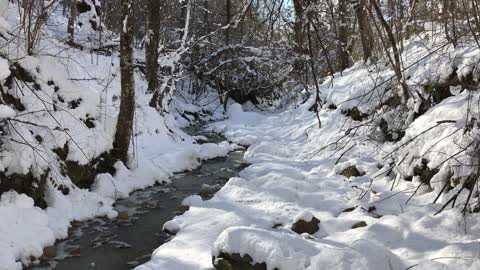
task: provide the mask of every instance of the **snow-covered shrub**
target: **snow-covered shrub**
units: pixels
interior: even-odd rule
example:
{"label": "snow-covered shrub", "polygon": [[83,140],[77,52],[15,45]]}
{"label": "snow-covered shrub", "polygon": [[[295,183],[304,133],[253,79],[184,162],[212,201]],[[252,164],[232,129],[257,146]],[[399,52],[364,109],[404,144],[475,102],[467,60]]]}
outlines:
{"label": "snow-covered shrub", "polygon": [[77,2],[78,17],[75,25],[76,29],[75,38],[80,45],[94,49],[99,49],[103,48],[106,44],[110,43],[113,36],[113,33],[106,29],[101,19],[102,13],[102,6],[100,0],[81,0]]}
{"label": "snow-covered shrub", "polygon": [[[100,30],[102,27],[100,19],[101,13],[101,5],[100,1],[96,0],[81,0],[77,2],[77,9],[79,14],[79,23],[77,23],[79,27],[84,27],[84,21],[88,21],[90,25],[90,29],[95,31]],[[88,31],[88,28],[84,29]]]}
{"label": "snow-covered shrub", "polygon": [[209,56],[204,58],[200,58],[198,63],[192,63],[195,67],[194,74],[197,79],[205,88],[214,89],[227,99],[230,98],[239,103],[244,103],[249,101],[255,104],[263,103],[270,106],[277,105],[274,103],[283,97],[289,92],[285,89],[285,85],[291,78],[290,73],[293,68],[293,64],[294,59],[288,58],[291,52],[284,49],[276,49],[266,48],[262,49],[242,46],[227,46],[219,49]]}

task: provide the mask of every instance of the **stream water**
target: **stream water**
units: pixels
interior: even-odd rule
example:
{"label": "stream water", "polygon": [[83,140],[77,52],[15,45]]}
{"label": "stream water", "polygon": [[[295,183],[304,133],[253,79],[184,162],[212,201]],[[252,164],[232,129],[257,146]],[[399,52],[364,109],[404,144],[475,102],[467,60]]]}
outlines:
{"label": "stream water", "polygon": [[[217,158],[203,162],[201,167],[193,171],[177,174],[172,180],[172,184],[155,186],[148,189],[135,192],[127,199],[117,201],[115,208],[124,215],[116,220],[109,220],[105,218],[97,218],[84,222],[75,222],[71,229],[69,238],[56,244],[56,256],[49,260],[45,260],[31,269],[38,270],[54,269],[59,270],[84,270],[89,269],[116,270],[131,269],[149,260],[152,253],[156,248],[169,240],[171,236],[161,231],[163,224],[175,216],[182,213],[180,205],[183,199],[190,195],[199,194],[204,200],[209,199],[232,177],[236,176],[245,166],[242,162],[244,151],[234,151],[224,158]],[[224,139],[212,134],[199,134],[198,128],[187,131],[192,134],[206,136],[210,142],[217,142]]]}

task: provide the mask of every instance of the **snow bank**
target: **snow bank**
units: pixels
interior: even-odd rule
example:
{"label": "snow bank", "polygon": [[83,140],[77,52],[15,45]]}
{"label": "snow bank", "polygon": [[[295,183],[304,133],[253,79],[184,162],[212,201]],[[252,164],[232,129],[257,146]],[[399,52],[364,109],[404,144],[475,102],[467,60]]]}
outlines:
{"label": "snow bank", "polygon": [[236,103],[232,103],[227,109],[227,114],[230,121],[248,125],[253,125],[259,120],[259,116],[257,113],[253,112],[245,112],[240,104]]}
{"label": "snow bank", "polygon": [[58,190],[50,185],[48,186],[46,202],[49,206],[45,211],[48,217],[49,227],[52,231],[57,239],[65,239],[68,235],[68,228],[70,227],[70,223],[75,220],[82,221],[89,219],[96,216],[105,216],[111,218],[115,218],[118,213],[113,208],[113,200],[99,195],[99,194],[83,189],[73,188],[68,195],[64,195]]}
{"label": "snow bank", "polygon": [[389,86],[388,79],[393,76],[393,72],[387,69],[382,69],[371,66],[366,66],[365,64],[358,62],[352,67],[342,72],[342,75],[338,74],[325,80],[325,82],[321,85],[322,89],[321,93],[323,100],[326,100],[327,104],[333,104],[341,110],[347,110],[356,107],[361,111],[366,113],[370,113],[374,111],[375,107],[383,98],[389,94],[384,92]]}
{"label": "snow bank", "polygon": [[295,223],[301,220],[308,222],[310,222],[313,218],[314,217],[312,213],[308,211],[303,211],[294,218],[294,223]]}
{"label": "snow bank", "polygon": [[[461,259],[437,260],[440,256],[447,256],[447,252],[471,254],[477,251],[472,243],[480,231],[478,213],[468,218],[468,235],[464,235],[463,218],[458,210],[449,210],[435,217],[430,216],[439,208],[431,204],[436,194],[428,193],[409,198],[416,185],[410,182],[404,182],[391,192],[391,178],[381,175],[388,167],[378,169],[385,152],[367,141],[357,144],[339,160],[334,147],[317,153],[318,148],[327,146],[341,135],[338,131],[347,119],[341,112],[321,112],[322,129],[318,129],[316,116],[308,111],[308,106],[303,106],[294,111],[269,115],[256,115],[258,122],[254,124],[242,123],[237,120],[228,120],[211,125],[213,130],[221,130],[232,141],[251,145],[244,158],[253,164],[240,173],[240,178],[232,178],[211,200],[196,203],[187,213],[174,219],[176,235],[171,241],[158,248],[153,254],[151,261],[136,269],[140,270],[181,268],[187,270],[212,269],[211,257],[223,253],[249,254],[255,262],[267,264],[268,269],[380,269],[403,269],[418,264],[424,267],[434,264],[440,269],[475,269],[476,256]],[[321,220],[319,231],[310,238],[295,234],[289,229],[296,219],[314,216]],[[338,169],[354,165],[367,175],[348,179],[338,174]],[[369,182],[375,176],[375,182]]]}
{"label": "snow bank", "polygon": [[217,258],[222,253],[233,254],[248,255],[257,263],[266,263],[269,270],[272,269],[287,269],[292,270],[305,269],[311,265],[311,258],[319,253],[313,244],[302,238],[291,234],[281,233],[276,233],[272,231],[245,227],[230,227],[221,234],[214,243],[212,255]]}
{"label": "snow bank", "polygon": [[[313,98],[291,111],[272,114],[246,112],[237,105],[230,106],[229,119],[212,124],[210,129],[224,134],[230,141],[243,145],[250,145],[243,159],[252,164],[240,173],[240,177],[231,179],[211,200],[200,202],[183,215],[173,218],[178,232],[172,240],[155,250],[151,261],[137,268],[139,270],[164,269],[204,270],[212,269],[211,256],[219,256],[223,253],[249,255],[256,263],[266,263],[268,269],[408,269],[477,269],[479,264],[478,255],[478,237],[480,233],[480,221],[478,212],[464,216],[459,209],[447,209],[434,217],[441,205],[432,203],[438,194],[438,188],[453,175],[464,176],[470,173],[471,153],[462,150],[478,137],[477,123],[469,124],[467,110],[475,119],[480,119],[477,103],[480,98],[476,92],[459,91],[458,87],[450,88],[452,96],[432,104],[430,110],[420,111],[420,104],[411,102],[402,110],[389,109],[384,102],[393,95],[392,71],[380,66],[357,64],[351,68],[330,78],[321,85],[321,98],[328,104],[319,113],[322,127],[318,128],[317,116],[308,110],[314,102]],[[414,40],[405,46],[403,57],[405,66],[412,66],[406,72],[407,83],[416,94],[425,92],[424,86],[443,83],[455,69],[459,78],[478,77],[476,65],[480,52],[477,48],[443,48],[441,52],[415,63],[430,52],[425,46]],[[378,113],[389,126],[405,131],[405,136],[397,141],[383,141],[379,123],[355,120],[345,114],[356,106],[363,113]],[[427,159],[429,169],[437,168],[439,173],[430,181],[435,192],[429,187],[420,188],[418,175],[407,181],[402,178],[413,174],[414,166],[421,165],[422,159]],[[297,218],[307,219],[313,215],[321,221],[320,230],[311,236],[294,234],[290,228]],[[338,174],[347,167],[354,167],[366,175],[348,178]],[[458,185],[443,195],[445,200],[460,189]],[[463,195],[458,198],[457,205],[463,203],[466,199]],[[444,41],[431,45],[436,49]]]}
{"label": "snow bank", "polygon": [[[134,190],[146,188],[160,182],[167,182],[174,173],[197,168],[203,160],[226,155],[239,147],[228,142],[199,144],[181,129],[190,123],[182,116],[183,111],[214,111],[219,102],[204,102],[203,98],[197,101],[207,105],[200,107],[192,103],[193,98],[186,94],[180,99],[173,97],[171,111],[162,115],[149,105],[152,95],[145,93],[147,86],[141,73],[135,73],[136,111],[133,143],[130,149],[131,156],[129,164],[115,163],[115,175],[104,173],[97,176],[91,190],[76,187],[80,180],[72,179],[64,173],[67,162],[79,166],[91,166],[100,155],[111,151],[119,109],[120,84],[118,52],[113,52],[112,56],[98,55],[93,56],[88,50],[78,50],[64,45],[66,19],[62,15],[61,5],[55,5],[55,9],[49,19],[44,37],[39,41],[38,52],[33,56],[27,55],[21,42],[0,42],[0,82],[4,93],[12,96],[19,101],[0,105],[0,119],[11,118],[16,128],[1,128],[0,173],[8,175],[32,173],[36,177],[47,176],[45,186],[33,186],[39,189],[45,188],[45,200],[48,207],[43,210],[33,206],[33,200],[22,194],[4,193],[0,205],[0,268],[4,270],[21,269],[22,265],[30,264],[32,256],[39,257],[44,247],[68,236],[68,229],[72,221],[81,221],[97,216],[116,217],[117,213],[113,208],[114,200],[127,197]],[[101,5],[99,0],[83,0],[91,7],[88,12],[80,14],[76,31],[76,42],[84,46],[101,47],[97,40],[91,40],[95,35],[94,26],[101,26],[95,6]],[[10,27],[19,27],[18,6],[7,0],[0,0],[0,34]],[[21,71],[23,76],[7,81],[12,67]],[[208,120],[217,119],[224,116],[217,111]],[[103,32],[103,39],[108,40],[110,32]]]}
{"label": "snow bank", "polygon": [[0,104],[0,119],[11,118],[13,118],[16,114],[16,113],[13,109],[8,106],[2,104],[1,106]]}
{"label": "snow bank", "polygon": [[274,231],[244,227],[231,227],[224,231],[215,242],[212,253],[216,258],[222,253],[232,254],[249,255],[256,263],[266,263],[268,270],[278,269],[281,270],[325,269],[364,270],[405,269],[400,260],[394,255],[367,240],[355,242],[351,246],[332,241],[311,241],[298,236],[286,233],[279,233]]}
{"label": "snow bank", "polygon": [[5,80],[10,74],[11,73],[9,68],[9,64],[7,60],[2,58],[0,58],[0,80]]}
{"label": "snow bank", "polygon": [[55,241],[55,235],[49,227],[49,222],[47,214],[39,208],[34,206],[33,200],[24,194],[19,194],[13,191],[2,193],[0,200],[0,215],[1,219],[0,226],[0,260],[2,269],[22,269],[22,263],[28,263],[30,260],[30,256],[34,256],[38,257],[42,255],[44,247],[52,245]]}
{"label": "snow bank", "polygon": [[470,107],[470,103],[469,99],[476,100],[480,100],[480,95],[477,93],[472,94],[466,91],[458,95],[448,98],[414,121],[406,131],[406,135],[402,140],[402,142],[409,145],[399,151],[400,158],[404,159],[404,163],[400,165],[398,169],[409,175],[413,175],[411,163],[415,166],[422,166],[421,161],[425,159],[429,168],[436,168],[444,172],[438,181],[432,181],[434,186],[442,186],[445,181],[450,177],[464,177],[471,173],[471,168],[462,165],[470,163],[472,158],[472,152],[462,150],[471,147],[478,131],[475,127],[472,133],[465,136],[465,129],[468,122],[467,117],[469,114],[477,116],[480,112],[478,107]]}

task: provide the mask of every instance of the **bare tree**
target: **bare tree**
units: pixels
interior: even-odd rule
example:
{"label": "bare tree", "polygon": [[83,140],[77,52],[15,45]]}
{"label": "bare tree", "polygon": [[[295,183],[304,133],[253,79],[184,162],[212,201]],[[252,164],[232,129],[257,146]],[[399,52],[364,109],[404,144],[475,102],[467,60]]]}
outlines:
{"label": "bare tree", "polygon": [[54,5],[56,1],[36,0],[23,0],[22,6],[18,5],[19,9],[21,28],[25,37],[25,45],[27,54],[32,55],[42,36],[43,28],[46,24],[49,16],[53,9]]}
{"label": "bare tree", "polygon": [[114,157],[126,163],[128,160],[128,153],[130,141],[132,134],[135,106],[135,88],[134,81],[133,58],[133,25],[132,4],[133,0],[122,0],[122,11],[123,25],[121,33],[120,50],[121,91],[120,111],[118,117],[116,128],[115,138],[113,144],[113,149],[112,153]]}
{"label": "bare tree", "polygon": [[[389,44],[383,42],[382,34],[380,28],[377,29],[381,38],[388,58],[394,70],[397,79],[401,86],[403,93],[405,101],[410,97],[408,87],[403,77],[402,69],[400,59],[400,54],[398,49],[396,40],[393,34],[392,29],[388,23],[385,19],[379,6],[376,0],[370,0],[370,4],[371,4],[379,20],[381,25],[385,32],[386,32]],[[392,60],[388,51],[387,45],[391,47],[393,52],[393,60]],[[372,12],[370,10],[370,14],[373,20],[375,19]]]}

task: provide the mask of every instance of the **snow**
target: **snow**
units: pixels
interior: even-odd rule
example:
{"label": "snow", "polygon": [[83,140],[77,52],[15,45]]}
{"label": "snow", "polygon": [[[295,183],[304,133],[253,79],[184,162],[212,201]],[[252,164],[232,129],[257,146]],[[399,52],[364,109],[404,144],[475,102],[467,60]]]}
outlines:
{"label": "snow", "polygon": [[[41,54],[27,56],[21,43],[1,44],[0,81],[3,86],[10,73],[11,59],[32,75],[42,91],[31,90],[38,86],[29,81],[3,90],[18,98],[26,108],[24,112],[5,104],[0,104],[0,119],[9,118],[20,121],[14,130],[1,130],[0,172],[7,175],[32,173],[36,177],[49,173],[46,190],[47,209],[36,208],[32,198],[12,191],[3,193],[0,199],[0,264],[2,269],[15,270],[31,263],[31,257],[41,257],[43,248],[67,237],[70,223],[102,215],[114,219],[119,214],[112,208],[115,200],[128,197],[131,192],[170,180],[174,173],[197,168],[204,160],[226,155],[244,145],[249,145],[243,160],[251,165],[217,192],[211,200],[205,201],[194,194],[181,203],[190,210],[164,224],[163,229],[177,235],[155,251],[150,261],[136,269],[141,270],[159,269],[212,270],[212,257],[225,253],[248,255],[257,263],[266,263],[268,269],[292,270],[299,269],[406,269],[413,266],[417,269],[479,269],[478,250],[480,231],[479,213],[464,215],[459,208],[448,209],[435,216],[441,205],[460,189],[462,181],[471,173],[472,152],[465,151],[479,134],[479,126],[466,116],[473,115],[478,120],[480,93],[451,86],[451,95],[420,116],[419,96],[425,87],[446,82],[455,70],[459,79],[480,78],[479,68],[480,50],[473,46],[443,47],[441,40],[424,47],[422,34],[406,43],[402,56],[407,82],[415,92],[416,102],[410,100],[404,111],[386,108],[385,98],[393,95],[392,71],[384,66],[359,63],[342,72],[326,79],[321,85],[321,99],[328,104],[318,113],[323,127],[318,128],[317,116],[308,110],[314,102],[312,98],[290,110],[273,114],[248,111],[238,103],[229,104],[224,121],[211,124],[209,130],[225,134],[230,142],[196,144],[208,138],[190,136],[180,129],[189,123],[181,111],[198,112],[204,109],[215,111],[210,121],[224,117],[215,107],[220,104],[208,102],[205,108],[173,96],[172,107],[166,106],[164,115],[149,106],[151,94],[145,93],[146,85],[142,75],[135,72],[136,108],[134,133],[129,164],[117,162],[115,175],[104,173],[97,175],[91,190],[78,188],[69,177],[59,173],[66,160],[84,166],[111,149],[119,105],[120,83],[118,54],[114,52],[111,57],[97,55],[95,61],[89,53],[65,47],[59,40],[65,37],[65,19],[58,8],[51,17],[45,38],[40,41]],[[364,113],[381,114],[391,128],[405,129],[405,135],[400,141],[379,143],[380,131],[371,123],[352,120],[344,114],[355,107]],[[7,34],[10,25],[18,27],[18,7],[6,0],[0,0],[0,34]],[[77,30],[76,41],[84,45],[95,33],[88,21],[97,16],[92,7],[91,11],[78,17],[84,26]],[[311,235],[296,235],[290,228],[298,220],[310,221],[314,216],[321,221],[319,231]],[[413,175],[415,166],[421,166],[424,159],[430,169],[439,169],[430,184],[422,186],[418,174],[409,182],[402,179]],[[366,175],[346,179],[338,173],[352,165]],[[161,64],[173,66],[182,54],[177,51],[160,59]],[[437,204],[433,203],[443,185],[455,181],[460,182],[449,191],[442,194]],[[188,5],[183,44],[187,42],[190,10]],[[54,149],[65,149],[69,150],[63,161]],[[466,202],[465,192],[459,196],[457,205]],[[102,41],[94,40],[90,46],[101,47]],[[427,58],[432,48],[441,51]],[[60,185],[69,191],[65,195],[58,189]],[[362,221],[368,226],[351,228]],[[394,178],[388,174],[392,170],[398,175]],[[91,6],[99,2],[87,1]]]}
{"label": "snow", "polygon": [[48,218],[44,211],[39,208],[34,206],[33,200],[24,194],[19,194],[14,191],[3,193],[0,199],[0,214],[1,218],[0,227],[0,255],[1,269],[22,269],[22,262],[25,263],[29,261],[31,256],[41,256],[43,252],[43,247],[51,245],[55,242],[55,237],[48,225]]}
{"label": "snow", "polygon": [[[358,144],[335,165],[338,155],[332,155],[333,150],[320,152],[308,160],[312,152],[336,139],[337,133],[346,117],[338,111],[321,112],[322,129],[317,128],[316,116],[308,110],[307,104],[295,110],[278,114],[264,115],[257,114],[255,124],[246,123],[254,113],[236,110],[236,118],[213,124],[211,129],[222,132],[233,142],[250,145],[245,155],[245,160],[253,164],[240,173],[240,178],[233,178],[209,201],[198,202],[183,215],[173,219],[177,233],[173,239],[155,250],[151,261],[137,268],[138,270],[157,269],[212,269],[211,257],[224,252],[251,256],[256,263],[266,262],[268,269],[403,269],[418,264],[424,267],[434,265],[439,269],[476,269],[478,246],[477,239],[480,234],[480,225],[477,213],[464,218],[458,209],[447,210],[436,216],[432,216],[440,206],[431,204],[436,194],[430,192],[414,197],[406,204],[416,186],[409,182],[402,182],[401,186],[391,191],[391,178],[378,176],[370,188],[370,179],[389,169],[378,167],[385,152],[366,141]],[[289,228],[298,219],[309,220],[313,215],[321,221],[319,231],[310,237],[293,233]],[[338,175],[339,170],[353,165],[365,172],[365,176],[348,179]],[[364,220],[368,226],[352,229],[352,225]],[[453,255],[464,259],[440,259]],[[354,211],[342,212],[353,206]],[[468,234],[463,233],[466,225]],[[368,196],[361,196],[366,190]],[[276,224],[282,225],[273,229]]]}
{"label": "snow", "polygon": [[5,80],[10,74],[10,72],[8,60],[1,58],[0,59],[0,80]]}
{"label": "snow", "polygon": [[180,225],[174,220],[170,220],[163,225],[162,230],[170,233],[175,234],[179,231],[180,231]]}
{"label": "snow", "polygon": [[301,220],[303,221],[310,222],[313,218],[314,217],[312,213],[308,211],[303,211],[294,218],[294,223],[295,223]]}
{"label": "snow", "polygon": [[0,0],[0,16],[4,17],[6,12],[7,12],[9,5],[9,0]]}
{"label": "snow", "polygon": [[58,190],[50,185],[48,187],[46,200],[49,206],[45,211],[48,217],[48,226],[57,239],[65,239],[68,235],[68,228],[70,227],[70,223],[75,220],[82,221],[89,219],[96,216],[105,216],[111,218],[115,218],[118,213],[113,209],[112,205],[114,201],[112,199],[101,196],[99,194],[83,189],[76,188],[70,191],[70,194],[64,195]]}
{"label": "snow", "polygon": [[10,25],[5,18],[4,18],[9,9],[9,0],[0,0],[0,34],[5,35],[8,31],[10,29]]}
{"label": "snow", "polygon": [[2,105],[4,104],[0,105],[0,119],[13,118],[16,114],[16,113],[13,109],[6,105]]}
{"label": "snow", "polygon": [[212,255],[217,256],[224,252],[231,254],[236,253],[242,255],[249,254],[255,262],[266,262],[268,270],[279,269],[299,270],[306,269],[355,269],[362,270],[405,269],[399,258],[371,242],[366,240],[354,242],[351,246],[328,240],[315,242],[302,238],[290,233],[277,233],[271,230],[245,227],[231,227],[224,231],[217,239],[214,244]]}
{"label": "snow", "polygon": [[[181,129],[189,124],[181,115],[185,110],[212,110],[210,121],[224,116],[221,112],[214,112],[218,104],[213,102],[201,108],[192,102],[193,98],[185,94],[180,100],[173,96],[172,113],[161,114],[148,105],[152,95],[145,93],[147,86],[141,73],[135,72],[137,103],[133,142],[130,149],[131,156],[129,164],[115,163],[116,173],[112,175],[107,173],[98,174],[91,189],[83,189],[76,186],[70,178],[61,172],[66,161],[85,166],[104,153],[111,150],[119,106],[120,84],[118,51],[111,56],[97,55],[94,60],[88,50],[71,49],[59,41],[65,37],[65,20],[60,9],[56,9],[50,19],[45,35],[38,46],[41,53],[30,56],[25,53],[23,44],[11,43],[1,44],[0,55],[0,82],[5,92],[19,99],[25,107],[22,112],[12,105],[0,104],[0,119],[10,118],[16,129],[1,129],[0,173],[7,175],[32,173],[35,178],[48,174],[45,194],[46,210],[33,206],[33,200],[24,194],[4,193],[0,203],[0,270],[20,269],[42,255],[43,248],[54,244],[55,240],[67,238],[71,221],[83,221],[98,216],[103,216],[113,219],[119,214],[112,208],[116,199],[128,197],[131,192],[152,186],[156,183],[166,183],[175,173],[197,168],[203,160],[226,155],[241,147],[227,142],[199,144]],[[0,35],[9,25],[18,26],[18,6],[8,1],[0,0]],[[10,65],[14,63],[26,70],[34,79],[35,83],[19,80],[10,87],[4,84],[10,73]],[[78,20],[84,22],[81,30],[77,29],[76,42],[81,43],[94,35],[89,22],[95,11],[94,7],[88,14],[81,14]],[[65,157],[59,157],[57,149],[69,149]],[[200,198],[192,198],[191,205],[202,203]],[[166,55],[166,63],[178,55]],[[101,46],[97,41],[87,43],[93,46]],[[68,191],[65,195],[59,190],[59,186]],[[91,4],[100,2],[86,1]]]}
{"label": "snow", "polygon": [[[406,111],[390,110],[380,104],[393,93],[389,79],[394,74],[388,69],[358,63],[351,68],[330,78],[321,85],[321,98],[328,104],[337,105],[332,109],[325,107],[318,113],[323,127],[319,129],[316,115],[308,110],[314,102],[313,98],[291,110],[272,114],[245,111],[238,103],[229,105],[227,120],[211,124],[210,130],[223,133],[229,140],[240,145],[249,145],[243,160],[252,164],[240,173],[239,177],[233,178],[210,200],[197,203],[183,215],[173,218],[178,232],[174,238],[154,251],[151,260],[136,270],[170,269],[201,270],[212,269],[212,257],[225,253],[247,255],[256,263],[266,263],[267,269],[408,269],[478,269],[478,239],[480,235],[479,213],[462,214],[461,208],[448,208],[436,215],[442,204],[461,189],[459,184],[443,194],[437,204],[433,203],[444,183],[453,179],[460,182],[471,172],[472,153],[464,151],[478,136],[478,128],[476,124],[466,131],[470,115],[478,120],[479,110],[477,104],[480,97],[475,91],[453,89],[453,94],[419,116],[414,115],[419,109],[419,103],[408,102]],[[471,63],[477,63],[480,52],[477,48],[442,48],[442,53],[423,58],[431,52],[413,40],[405,46],[404,57],[408,84],[418,88],[423,84],[436,84],[444,82],[456,68],[460,77],[474,71],[473,78],[478,72]],[[389,126],[405,129],[405,136],[397,142],[379,142],[375,140],[382,137],[379,130],[364,122],[354,121],[343,113],[355,107],[364,112],[382,114]],[[403,178],[412,174],[415,166],[421,165],[422,158],[427,160],[429,169],[438,168],[438,173],[431,180],[431,186],[420,184],[420,176],[415,176],[410,183]],[[320,230],[311,236],[295,234],[290,228],[292,224],[300,219],[310,219],[314,216],[320,220]],[[347,178],[338,174],[343,170],[354,165],[364,176]],[[457,204],[463,207],[468,191],[464,191],[457,200]],[[361,222],[367,226],[351,228]],[[392,170],[397,173],[396,178],[388,172]]]}
{"label": "snow", "polygon": [[202,198],[198,195],[193,195],[189,196],[182,201],[182,205],[185,206],[194,206],[199,205],[203,202]]}
{"label": "snow", "polygon": [[258,114],[257,114],[253,112],[244,112],[242,107],[243,106],[237,103],[234,103],[227,107],[227,114],[229,118],[230,121],[236,122],[244,124],[253,125],[257,122],[259,118]]}
{"label": "snow", "polygon": [[[148,143],[144,144],[152,153],[164,153],[161,155],[157,155],[151,158],[139,157],[139,161],[148,164],[137,168],[132,171],[125,167],[124,163],[118,162],[114,165],[117,173],[113,176],[109,174],[98,174],[92,188],[93,191],[107,198],[118,199],[128,197],[131,192],[151,186],[158,182],[169,182],[169,178],[176,172],[194,169],[201,165],[201,161],[218,157],[226,156],[229,153],[239,148],[239,146],[226,142],[222,142],[218,144],[209,143],[198,145],[193,143],[192,137],[190,144],[178,145],[169,152],[158,148],[152,148]],[[164,147],[167,143],[157,143],[160,147]]]}
{"label": "snow", "polygon": [[[434,108],[414,121],[406,131],[406,135],[402,141],[407,142],[421,133],[428,131],[417,140],[411,144],[411,147],[405,149],[400,152],[401,158],[406,157],[406,164],[409,164],[414,158],[423,157],[429,161],[428,166],[434,168],[441,166],[445,168],[449,167],[452,168],[469,161],[469,153],[457,154],[457,152],[468,145],[472,143],[472,136],[465,137],[463,133],[469,109],[473,115],[479,115],[478,107],[474,107],[470,109],[468,99],[471,98],[478,100],[480,96],[476,93],[472,94],[466,90],[458,95],[448,98]],[[469,172],[456,169],[455,176],[464,176]],[[456,156],[456,158],[446,162],[451,156]],[[452,121],[441,124],[438,124],[445,120]],[[406,166],[400,166],[402,170]],[[442,138],[448,138],[447,140]],[[431,129],[431,131],[426,130]]]}

